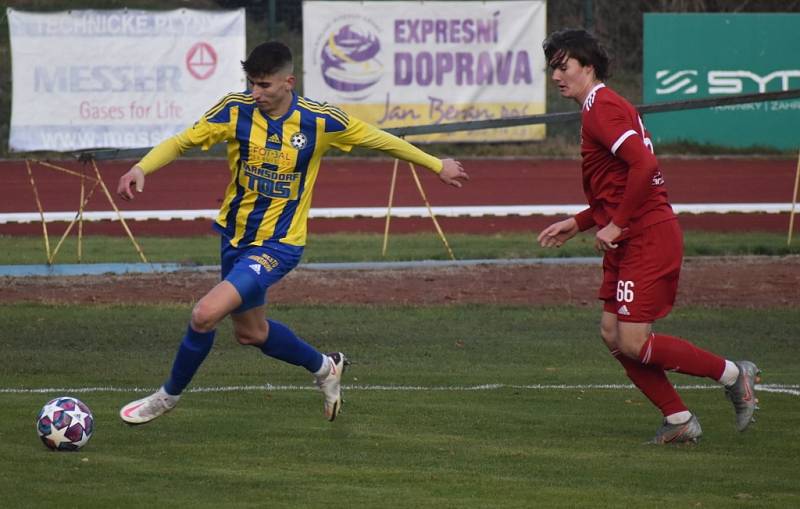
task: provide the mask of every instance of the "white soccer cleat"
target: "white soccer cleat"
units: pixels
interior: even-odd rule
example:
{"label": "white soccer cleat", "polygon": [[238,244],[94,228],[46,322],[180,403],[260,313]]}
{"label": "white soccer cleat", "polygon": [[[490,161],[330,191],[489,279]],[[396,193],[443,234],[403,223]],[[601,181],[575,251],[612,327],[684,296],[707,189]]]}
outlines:
{"label": "white soccer cleat", "polygon": [[129,424],[144,424],[156,418],[173,409],[177,404],[181,395],[169,395],[162,386],[158,391],[144,398],[129,403],[120,409],[120,416],[123,421]]}
{"label": "white soccer cleat", "polygon": [[315,383],[323,393],[324,397],[324,413],[327,420],[333,421],[339,413],[341,409],[342,403],[341,378],[345,368],[349,363],[343,354],[339,352],[326,354],[330,364],[330,371],[326,376],[317,378]]}

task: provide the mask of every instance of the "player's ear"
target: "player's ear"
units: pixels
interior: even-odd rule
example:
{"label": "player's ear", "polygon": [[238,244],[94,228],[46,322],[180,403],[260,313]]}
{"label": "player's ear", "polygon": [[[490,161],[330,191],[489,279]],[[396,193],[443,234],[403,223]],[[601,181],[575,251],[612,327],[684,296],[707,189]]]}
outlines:
{"label": "player's ear", "polygon": [[289,74],[286,78],[286,84],[288,89],[291,90],[293,89],[296,83],[296,79],[295,75],[291,74]]}

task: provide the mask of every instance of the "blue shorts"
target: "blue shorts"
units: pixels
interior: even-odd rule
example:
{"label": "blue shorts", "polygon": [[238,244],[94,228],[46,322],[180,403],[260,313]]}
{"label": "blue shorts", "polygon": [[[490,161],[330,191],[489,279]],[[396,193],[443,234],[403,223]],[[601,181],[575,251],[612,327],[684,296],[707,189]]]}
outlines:
{"label": "blue shorts", "polygon": [[233,312],[239,313],[264,304],[266,300],[266,294],[269,287],[277,282],[299,264],[304,248],[270,241],[262,246],[233,247],[226,236],[221,236],[221,279],[228,281],[236,288],[242,300],[242,305]]}

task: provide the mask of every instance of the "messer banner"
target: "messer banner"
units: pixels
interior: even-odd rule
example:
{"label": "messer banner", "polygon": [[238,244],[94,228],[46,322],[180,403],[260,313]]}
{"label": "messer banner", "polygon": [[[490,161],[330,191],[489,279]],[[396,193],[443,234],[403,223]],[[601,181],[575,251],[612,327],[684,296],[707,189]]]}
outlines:
{"label": "messer banner", "polygon": [[184,9],[168,11],[120,10],[73,10],[64,12],[36,13],[8,9],[12,64],[12,109],[9,146],[12,151],[69,151],[94,148],[132,148],[149,147],[188,127],[228,92],[244,90],[246,86],[240,63],[245,57],[245,11],[203,11]]}

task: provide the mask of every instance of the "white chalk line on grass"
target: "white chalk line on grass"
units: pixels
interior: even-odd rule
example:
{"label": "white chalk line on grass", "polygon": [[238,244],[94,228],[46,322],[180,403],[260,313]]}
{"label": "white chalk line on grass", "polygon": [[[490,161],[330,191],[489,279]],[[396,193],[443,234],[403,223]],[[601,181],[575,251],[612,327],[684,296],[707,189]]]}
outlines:
{"label": "white chalk line on grass", "polygon": [[[343,385],[344,391],[382,391],[405,392],[462,392],[489,391],[503,389],[550,391],[557,390],[571,391],[602,390],[631,390],[635,388],[632,384],[540,384],[522,385],[494,383],[490,384],[452,386],[388,385]],[[150,387],[122,387],[107,386],[101,387],[0,388],[0,394],[32,394],[55,393],[63,394],[92,393],[152,393],[158,388]],[[217,386],[188,388],[186,392],[201,393],[270,391],[296,391],[317,390],[311,385],[281,385],[266,384],[262,385]],[[800,384],[755,384],[756,391],[800,396]],[[720,390],[719,385],[681,385],[675,387],[679,390]]]}

